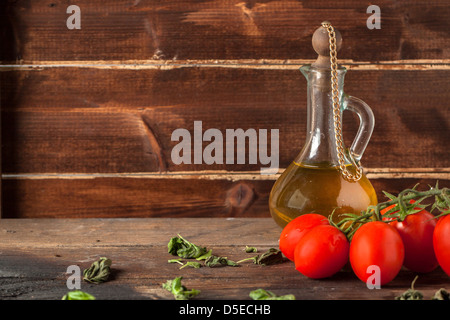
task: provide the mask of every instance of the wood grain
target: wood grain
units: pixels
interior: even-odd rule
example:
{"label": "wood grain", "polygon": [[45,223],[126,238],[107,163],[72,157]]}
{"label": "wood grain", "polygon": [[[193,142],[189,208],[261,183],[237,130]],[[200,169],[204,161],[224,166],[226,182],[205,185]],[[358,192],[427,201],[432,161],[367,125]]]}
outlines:
{"label": "wood grain", "polygon": [[[226,175],[213,175],[189,173],[181,177],[171,177],[167,175],[158,178],[144,177],[100,177],[92,176],[80,177],[72,176],[41,178],[43,177],[7,178],[3,179],[3,206],[5,218],[94,218],[99,217],[114,218],[151,217],[175,218],[188,217],[270,217],[268,206],[269,193],[276,179],[258,180],[256,175],[242,175],[235,180],[226,178]],[[406,188],[411,188],[419,182],[422,189],[428,189],[428,185],[435,185],[438,179],[440,187],[450,187],[450,178],[448,173],[436,178],[378,178],[373,175],[369,177],[378,195],[379,201],[386,201],[382,191],[396,194]]]}
{"label": "wood grain", "polygon": [[[301,150],[306,130],[306,81],[297,70],[299,66],[316,58],[311,45],[311,35],[323,20],[330,20],[343,35],[344,43],[338,59],[351,69],[345,79],[345,92],[367,101],[375,113],[376,125],[372,139],[362,161],[366,168],[380,170],[373,177],[374,188],[395,193],[418,182],[433,184],[438,180],[448,184],[450,166],[448,149],[450,118],[449,74],[450,70],[449,21],[450,7],[442,1],[404,1],[400,3],[384,0],[377,3],[381,10],[382,24],[380,30],[369,30],[366,26],[368,3],[352,0],[337,3],[328,1],[178,1],[119,0],[112,2],[80,0],[76,3],[82,11],[82,30],[67,30],[66,23],[68,2],[60,0],[17,0],[0,3],[0,81],[1,85],[2,203],[6,217],[110,217],[267,216],[267,196],[274,179],[262,179],[256,174],[262,165],[172,164],[171,151],[177,142],[171,141],[171,133],[179,127],[193,131],[193,121],[202,121],[204,129],[280,129],[280,167],[285,168]],[[344,137],[348,146],[357,129],[357,118],[345,112],[344,119]]]}
{"label": "wood grain", "polygon": [[216,0],[204,1],[135,1],[123,0],[111,2],[79,0],[77,4],[81,9],[81,30],[69,30],[66,26],[68,2],[60,0],[49,1],[41,0],[4,1],[0,6],[1,42],[6,45],[0,57],[1,61],[78,60],[109,60],[154,59],[170,60],[197,59],[279,59],[314,58],[315,54],[311,46],[311,35],[323,20],[329,20],[342,32],[345,45],[340,54],[342,58],[364,61],[373,61],[411,59],[445,59],[449,57],[448,17],[450,9],[445,1],[407,1],[395,2],[384,0],[376,2],[381,10],[381,29],[368,30],[366,22],[370,15],[366,13],[369,3],[355,0],[337,1],[220,1]]}
{"label": "wood grain", "polygon": [[[298,273],[290,261],[265,267],[244,262],[240,267],[209,268],[205,267],[199,269],[185,268],[180,270],[178,264],[168,264],[167,260],[174,257],[167,253],[167,244],[170,238],[179,234],[196,244],[212,249],[215,254],[225,256],[236,261],[251,256],[243,250],[247,244],[263,252],[271,247],[277,247],[280,229],[271,219],[236,218],[232,219],[191,218],[163,219],[147,219],[3,219],[0,229],[0,269],[0,299],[33,299],[58,300],[67,293],[66,280],[69,275],[65,273],[69,265],[77,265],[83,270],[100,257],[105,256],[112,260],[112,272],[110,281],[97,285],[82,282],[81,289],[94,295],[98,300],[173,299],[172,295],[161,288],[161,284],[180,275],[186,287],[202,290],[197,300],[246,300],[251,290],[262,288],[281,294],[294,294],[297,300],[339,300],[343,299],[358,300],[391,300],[408,289],[415,274],[403,269],[394,280],[379,290],[369,290],[347,267],[329,279],[315,280],[309,279]],[[417,287],[428,300],[440,287],[448,287],[448,278],[440,268],[419,277],[420,283]]]}
{"label": "wood grain", "polygon": [[[306,131],[306,81],[297,70],[288,70],[198,67],[193,66],[168,70],[108,70],[92,68],[67,68],[63,67],[1,72],[4,85],[2,99],[2,127],[4,158],[3,169],[5,173],[40,173],[49,172],[76,173],[193,171],[202,170],[252,171],[260,169],[261,165],[191,164],[174,165],[171,159],[171,151],[178,141],[171,141],[172,131],[183,127],[193,133],[194,121],[202,121],[203,132],[209,128],[218,128],[224,135],[226,129],[280,129],[280,167],[284,168],[296,157],[304,142]],[[375,130],[362,162],[368,168],[398,167],[413,168],[450,168],[448,146],[450,115],[449,70],[351,70],[347,76],[345,86],[347,93],[362,98],[372,107],[376,120]],[[357,128],[358,122],[350,113],[344,113],[344,136],[349,146]]]}

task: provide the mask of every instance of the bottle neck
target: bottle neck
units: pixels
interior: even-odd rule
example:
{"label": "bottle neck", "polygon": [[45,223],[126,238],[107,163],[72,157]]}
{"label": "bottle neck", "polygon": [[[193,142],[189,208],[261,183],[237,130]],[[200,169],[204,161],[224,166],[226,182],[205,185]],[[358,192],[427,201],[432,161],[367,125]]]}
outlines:
{"label": "bottle neck", "polygon": [[[339,165],[338,157],[336,149],[336,143],[334,127],[333,106],[331,84],[331,75],[329,69],[322,69],[306,66],[301,68],[302,72],[308,80],[307,97],[307,128],[305,145],[296,160],[297,163],[301,163],[309,166],[332,167]],[[338,84],[340,101],[342,101],[343,87],[345,68],[338,69]]]}

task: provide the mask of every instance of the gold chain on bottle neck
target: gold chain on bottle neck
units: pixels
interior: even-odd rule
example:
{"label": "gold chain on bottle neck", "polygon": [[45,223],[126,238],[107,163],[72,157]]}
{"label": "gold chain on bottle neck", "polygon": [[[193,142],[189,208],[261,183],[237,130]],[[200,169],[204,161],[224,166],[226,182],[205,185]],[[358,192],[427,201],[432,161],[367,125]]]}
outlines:
{"label": "gold chain on bottle neck", "polygon": [[337,49],[335,32],[333,26],[327,22],[323,22],[322,25],[327,31],[329,36],[330,60],[331,68],[331,80],[332,96],[333,108],[334,128],[336,144],[336,148],[338,156],[339,165],[341,173],[346,180],[357,182],[362,176],[362,168],[357,164],[350,151],[347,153],[352,163],[356,170],[356,174],[355,175],[349,172],[345,163],[344,145],[343,141],[342,128],[341,114],[339,96],[338,81],[337,70],[338,66],[337,59]]}

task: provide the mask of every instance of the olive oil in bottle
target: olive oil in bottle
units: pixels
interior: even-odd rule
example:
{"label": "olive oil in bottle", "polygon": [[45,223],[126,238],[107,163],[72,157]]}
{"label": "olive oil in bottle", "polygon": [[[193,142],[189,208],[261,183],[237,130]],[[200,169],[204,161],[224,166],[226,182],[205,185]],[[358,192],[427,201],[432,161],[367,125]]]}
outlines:
{"label": "olive oil in bottle", "polygon": [[350,213],[359,214],[362,210],[366,210],[369,205],[375,205],[377,202],[376,192],[370,182],[364,174],[358,182],[351,182],[344,179],[339,170],[339,167],[333,166],[320,165],[310,166],[293,162],[283,173],[276,182],[271,192],[269,200],[269,205],[273,219],[282,227],[299,215],[314,212],[328,217],[335,210],[333,216],[336,222],[342,218],[340,215],[344,213]]}

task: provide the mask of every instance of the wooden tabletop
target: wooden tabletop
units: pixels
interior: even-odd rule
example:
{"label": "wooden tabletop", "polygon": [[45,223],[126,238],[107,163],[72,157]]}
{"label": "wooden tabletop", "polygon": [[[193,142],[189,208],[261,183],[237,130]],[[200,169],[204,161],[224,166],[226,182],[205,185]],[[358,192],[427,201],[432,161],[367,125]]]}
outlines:
{"label": "wooden tabletop", "polygon": [[[69,291],[66,284],[69,274],[65,273],[70,265],[78,265],[82,271],[101,256],[112,259],[112,275],[109,281],[99,284],[92,284],[82,281],[81,290],[90,293],[98,299],[174,299],[170,293],[161,288],[161,284],[176,277],[183,276],[183,283],[186,287],[201,290],[196,299],[249,299],[249,292],[260,287],[278,294],[294,294],[297,299],[382,299],[391,300],[408,288],[416,275],[405,269],[390,283],[377,290],[370,290],[347,268],[331,278],[322,280],[308,279],[295,270],[293,262],[287,261],[277,265],[262,266],[251,263],[242,263],[239,267],[203,268],[198,269],[188,268],[179,269],[179,264],[169,264],[167,260],[175,258],[167,252],[167,242],[178,234],[196,244],[213,250],[214,254],[224,256],[236,261],[253,255],[244,251],[246,245],[256,247],[261,252],[277,246],[280,229],[270,218],[149,218],[145,219],[5,219],[0,221],[0,299],[59,299]],[[415,286],[428,299],[441,287],[450,289],[450,278],[439,268],[431,273],[419,276]]]}

